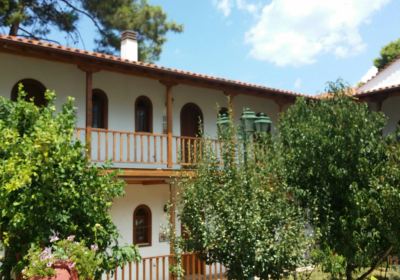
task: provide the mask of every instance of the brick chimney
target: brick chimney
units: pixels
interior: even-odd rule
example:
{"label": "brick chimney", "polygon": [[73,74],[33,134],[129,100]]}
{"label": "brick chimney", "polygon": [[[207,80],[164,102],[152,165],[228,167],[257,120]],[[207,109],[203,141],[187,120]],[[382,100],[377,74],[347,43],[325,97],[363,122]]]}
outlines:
{"label": "brick chimney", "polygon": [[121,39],[121,45],[120,54],[122,59],[127,59],[133,61],[138,61],[138,50],[137,33],[134,31],[127,30],[127,31],[122,32]]}

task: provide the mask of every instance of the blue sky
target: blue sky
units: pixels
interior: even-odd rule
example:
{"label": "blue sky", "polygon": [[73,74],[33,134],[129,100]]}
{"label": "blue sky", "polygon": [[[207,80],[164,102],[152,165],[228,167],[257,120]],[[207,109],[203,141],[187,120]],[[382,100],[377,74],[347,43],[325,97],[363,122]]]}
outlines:
{"label": "blue sky", "polygon": [[[400,37],[400,0],[339,0],[331,1],[309,0],[149,0],[150,3],[162,6],[170,18],[184,25],[184,32],[180,34],[169,33],[159,64],[165,66],[228,78],[311,94],[324,91],[325,83],[340,77],[352,84],[356,84],[372,65],[373,58],[377,57],[382,46]],[[94,28],[83,22],[82,31],[86,38],[91,38]],[[91,39],[86,39],[85,44],[89,50],[92,46]]]}

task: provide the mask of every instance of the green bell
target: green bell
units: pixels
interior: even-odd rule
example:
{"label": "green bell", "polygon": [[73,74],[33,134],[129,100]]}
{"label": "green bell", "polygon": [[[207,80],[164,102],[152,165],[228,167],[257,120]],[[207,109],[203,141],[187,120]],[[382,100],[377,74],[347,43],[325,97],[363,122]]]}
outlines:
{"label": "green bell", "polygon": [[240,119],[241,121],[242,127],[245,133],[249,133],[250,134],[254,132],[254,123],[257,117],[256,116],[255,112],[252,111],[248,108],[244,108],[242,115]]}
{"label": "green bell", "polygon": [[224,113],[225,114],[219,114],[218,117],[217,122],[218,132],[221,133],[225,132],[229,127],[230,119],[228,115]]}
{"label": "green bell", "polygon": [[255,121],[254,123],[255,125],[256,132],[261,133],[266,132],[270,132],[271,130],[272,122],[270,118],[263,113],[259,113],[259,115]]}

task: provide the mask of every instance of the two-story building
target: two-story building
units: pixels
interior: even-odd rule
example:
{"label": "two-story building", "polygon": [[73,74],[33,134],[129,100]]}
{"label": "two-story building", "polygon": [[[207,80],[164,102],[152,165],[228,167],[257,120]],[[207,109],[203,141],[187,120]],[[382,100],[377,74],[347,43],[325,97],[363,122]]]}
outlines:
{"label": "two-story building", "polygon": [[[116,200],[111,210],[113,219],[121,233],[121,243],[137,244],[144,259],[141,264],[133,264],[117,271],[116,279],[164,279],[168,278],[168,256],[172,252],[165,233],[168,224],[167,203],[175,197],[174,177],[180,176],[182,168],[196,164],[196,147],[199,143],[198,130],[203,130],[205,135],[215,139],[217,131],[216,123],[219,110],[231,110],[237,123],[243,108],[248,107],[259,113],[265,113],[275,124],[281,113],[290,106],[300,94],[288,91],[163,67],[138,61],[136,35],[132,32],[124,32],[121,41],[121,57],[75,49],[40,41],[0,35],[0,95],[16,99],[18,83],[23,83],[29,95],[35,97],[36,104],[43,104],[45,89],[56,90],[58,107],[65,102],[67,96],[74,96],[77,109],[77,138],[88,144],[90,156],[93,162],[100,163],[111,160],[115,168],[122,169],[121,177],[126,181],[125,196]],[[400,60],[382,71],[359,90],[356,95],[377,110],[383,110],[390,118],[387,130],[392,131],[400,119],[398,90],[400,82]],[[186,255],[183,261],[187,273],[222,278],[223,267],[216,265],[204,265],[191,255]],[[179,234],[180,226],[172,206],[170,218]],[[393,77],[393,71],[398,74],[386,84],[388,77]],[[217,150],[219,143],[215,141],[214,145]]]}
{"label": "two-story building", "polygon": [[[248,107],[257,112],[267,114],[275,124],[279,114],[294,102],[298,94],[292,92],[178,70],[137,61],[137,44],[134,32],[125,32],[122,37],[120,57],[70,48],[39,41],[0,35],[0,95],[15,99],[19,82],[23,84],[29,96],[39,105],[45,103],[44,94],[46,89],[56,90],[57,98],[56,105],[60,106],[70,96],[74,97],[77,108],[77,137],[88,145],[92,162],[101,163],[109,159],[116,168],[122,169],[122,177],[127,183],[125,196],[116,200],[112,208],[112,216],[121,234],[121,243],[138,244],[144,262],[136,267],[125,268],[124,273],[145,278],[153,275],[166,273],[170,248],[165,232],[168,225],[167,202],[174,199],[175,189],[172,183],[174,177],[179,176],[181,168],[195,164],[199,129],[203,130],[205,135],[215,139],[217,131],[216,123],[219,110],[231,109],[237,121],[243,108]],[[205,269],[194,257],[186,256],[187,273],[201,272],[206,275]],[[181,227],[174,214],[170,222],[175,223],[178,233]],[[208,267],[209,274],[222,268]],[[214,141],[216,150],[219,144]]]}

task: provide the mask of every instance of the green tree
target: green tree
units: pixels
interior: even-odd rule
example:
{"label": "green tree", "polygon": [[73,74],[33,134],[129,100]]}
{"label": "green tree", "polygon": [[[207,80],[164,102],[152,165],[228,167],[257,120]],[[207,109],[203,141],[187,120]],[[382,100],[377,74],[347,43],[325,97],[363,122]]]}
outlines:
{"label": "green tree", "polygon": [[400,57],[400,39],[393,41],[388,44],[382,48],[380,52],[380,56],[374,60],[374,64],[379,70],[383,69],[386,65],[390,63],[394,60]]}
{"label": "green tree", "polygon": [[[195,171],[177,182],[180,195],[178,211],[184,227],[183,250],[200,253],[200,257],[208,263],[221,263],[226,267],[228,279],[246,279],[250,277],[258,276],[264,279],[280,279],[281,275],[288,274],[301,264],[309,243],[305,226],[305,221],[301,210],[275,175],[273,171],[274,159],[271,142],[269,135],[259,135],[252,140],[244,141],[237,137],[232,126],[219,139],[223,141],[222,150],[223,159],[222,164],[214,152],[212,144],[207,140],[202,143],[203,151],[202,158]],[[245,144],[246,148],[240,148]]]}
{"label": "green tree", "polygon": [[[391,137],[381,135],[386,122],[383,113],[370,111],[366,103],[361,103],[346,94],[347,87],[342,81],[329,84],[328,91],[333,94],[332,99],[312,100],[299,99],[284,115],[279,125],[279,156],[282,161],[282,168],[278,170],[282,179],[290,188],[295,197],[309,213],[310,222],[319,236],[319,257],[324,269],[334,274],[332,278],[363,279],[391,252],[399,247],[400,223],[396,209],[400,209],[400,160],[399,144]],[[372,268],[362,275],[359,269]]]}
{"label": "green tree", "polygon": [[103,262],[97,274],[105,270],[111,270],[119,263],[129,260],[137,259],[138,255],[135,246],[120,247],[118,243],[119,234],[111,219],[109,212],[113,199],[123,194],[124,182],[116,178],[116,173],[106,173],[106,166],[98,167],[91,164],[85,155],[85,149],[80,142],[74,140],[75,110],[71,98],[56,114],[54,103],[55,95],[51,92],[46,93],[49,105],[39,108],[30,101],[23,100],[26,94],[22,91],[16,103],[0,96],[0,242],[4,245],[5,255],[0,268],[0,279],[9,279],[12,271],[19,273],[25,265],[23,258],[33,243],[43,247],[50,244],[49,237],[55,232],[62,238],[72,235],[89,246],[93,245],[98,246],[98,256]]}
{"label": "green tree", "polygon": [[52,27],[67,34],[68,38],[75,42],[82,41],[82,37],[78,29],[79,18],[85,17],[92,21],[100,36],[96,40],[98,47],[98,51],[113,53],[119,50],[120,40],[120,32],[126,30],[136,30],[139,34],[139,58],[143,61],[154,61],[159,58],[163,45],[166,41],[166,35],[168,31],[182,32],[183,26],[167,19],[167,15],[160,6],[152,6],[145,0],[109,0],[105,1],[89,0],[19,0],[0,0],[0,27],[9,28],[9,34],[37,38],[52,39],[47,37],[50,33]]}

